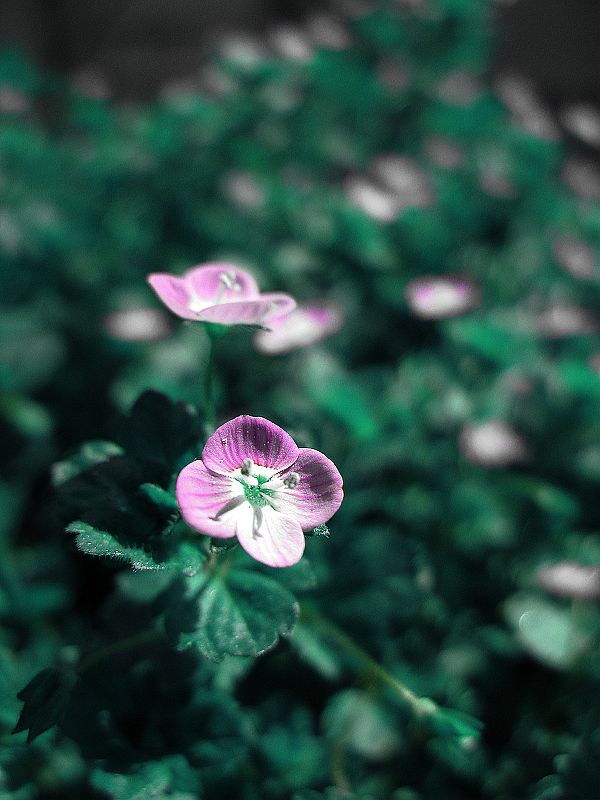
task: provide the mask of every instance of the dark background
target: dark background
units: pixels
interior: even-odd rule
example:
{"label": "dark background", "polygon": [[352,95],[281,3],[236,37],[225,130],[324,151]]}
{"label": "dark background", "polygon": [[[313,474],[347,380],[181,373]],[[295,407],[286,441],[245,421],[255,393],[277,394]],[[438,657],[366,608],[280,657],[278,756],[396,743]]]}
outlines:
{"label": "dark background", "polygon": [[[216,37],[228,31],[262,31],[273,22],[304,18],[312,9],[326,9],[331,6],[321,0],[159,0],[96,0],[90,3],[79,0],[0,0],[0,42],[22,45],[39,65],[70,73],[98,67],[106,76],[115,95],[123,99],[145,99],[153,96],[163,82],[184,77],[195,70],[214,44]],[[498,41],[497,67],[531,76],[545,99],[555,106],[567,100],[600,102],[600,3],[596,0],[498,0],[495,11]]]}

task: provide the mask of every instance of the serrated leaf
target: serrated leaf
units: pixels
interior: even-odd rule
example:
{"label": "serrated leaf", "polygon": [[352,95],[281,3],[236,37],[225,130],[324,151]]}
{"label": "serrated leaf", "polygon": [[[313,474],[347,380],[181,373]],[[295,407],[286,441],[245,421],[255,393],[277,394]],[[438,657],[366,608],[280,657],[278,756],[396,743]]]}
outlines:
{"label": "serrated leaf", "polygon": [[[214,575],[198,590],[183,602],[183,608],[171,607],[166,623],[171,632],[179,631],[179,642],[181,646],[195,646],[209,659],[219,662],[225,655],[248,656],[258,656],[275,646],[280,636],[290,635],[299,614],[299,607],[293,595],[276,581],[259,573],[244,569],[233,569]],[[180,626],[182,622],[186,627],[183,631]]]}
{"label": "serrated leaf", "polygon": [[188,575],[193,575],[200,569],[205,559],[204,554],[190,542],[182,541],[174,544],[174,547],[159,560],[154,553],[135,546],[125,546],[108,532],[99,530],[82,521],[75,521],[66,528],[67,532],[76,534],[76,543],[78,548],[88,555],[118,559],[127,562],[136,570],[176,569]]}
{"label": "serrated leaf", "polygon": [[72,670],[53,668],[47,668],[38,673],[16,696],[25,703],[13,732],[18,733],[28,729],[27,741],[29,742],[56,724],[60,722],[66,710],[71,692],[77,680],[77,673]]}

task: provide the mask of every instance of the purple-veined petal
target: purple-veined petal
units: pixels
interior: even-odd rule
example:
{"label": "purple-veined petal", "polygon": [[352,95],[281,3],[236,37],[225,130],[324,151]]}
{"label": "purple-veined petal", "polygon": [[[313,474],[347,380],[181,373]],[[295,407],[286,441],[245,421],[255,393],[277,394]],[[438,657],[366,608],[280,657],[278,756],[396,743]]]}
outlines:
{"label": "purple-veined petal", "polygon": [[236,520],[237,524],[236,533],[239,543],[248,554],[258,561],[272,567],[283,567],[290,566],[298,562],[302,556],[305,546],[305,539],[299,523],[293,518],[280,513],[268,506],[260,508],[253,508],[249,504],[244,507],[242,512],[236,514]]}
{"label": "purple-veined petal", "polygon": [[225,476],[209,472],[201,461],[197,460],[184,467],[177,478],[176,487],[176,496],[183,518],[192,528],[211,536],[228,538],[235,535],[235,524],[233,518],[233,510],[226,511],[219,517],[219,512],[232,507],[239,498],[244,501],[243,489],[240,483]]}
{"label": "purple-veined petal", "polygon": [[257,332],[254,338],[254,344],[259,351],[268,355],[275,355],[313,344],[338,330],[342,323],[342,316],[339,310],[333,306],[315,306],[300,306],[288,313],[279,315],[269,320],[269,330]]}
{"label": "purple-veined petal", "polygon": [[210,471],[226,475],[241,467],[245,459],[251,459],[256,465],[272,468],[279,471],[289,468],[296,461],[299,451],[293,439],[280,427],[261,417],[242,415],[222,425],[208,438],[202,454],[202,459],[205,465]]}
{"label": "purple-veined petal", "polygon": [[295,308],[295,301],[288,295],[277,293],[259,295],[258,299],[224,302],[197,311],[194,318],[200,321],[228,325],[242,324],[251,325],[260,325],[266,322],[283,311]]}
{"label": "purple-veined petal", "polygon": [[[298,448],[298,458],[289,470],[298,476],[298,483],[291,489],[284,485],[277,488],[272,500],[274,508],[287,517],[293,517],[299,523],[303,530],[309,530],[328,521],[339,508],[343,498],[343,483],[341,475],[332,461],[319,451],[308,448]],[[279,477],[263,485],[268,488],[279,484],[278,478],[285,480],[286,474],[280,472]]]}
{"label": "purple-veined petal", "polygon": [[166,273],[153,273],[148,276],[147,281],[161,301],[175,314],[185,319],[196,319],[196,313],[189,309],[191,300],[190,293],[183,278]]}
{"label": "purple-veined petal", "polygon": [[205,301],[207,306],[222,302],[251,299],[258,297],[259,289],[255,279],[249,273],[230,263],[209,263],[197,266],[187,271],[183,277],[184,281],[188,284],[198,302]]}

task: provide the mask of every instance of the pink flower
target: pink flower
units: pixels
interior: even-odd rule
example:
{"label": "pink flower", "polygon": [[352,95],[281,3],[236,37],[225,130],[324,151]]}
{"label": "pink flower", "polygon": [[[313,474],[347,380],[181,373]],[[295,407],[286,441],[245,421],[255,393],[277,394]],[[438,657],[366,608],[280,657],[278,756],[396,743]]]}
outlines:
{"label": "pink flower", "polygon": [[444,319],[459,315],[476,307],[480,301],[480,294],[478,288],[471,282],[459,276],[443,275],[415,279],[406,286],[405,295],[408,304],[415,315],[425,319]]}
{"label": "pink flower", "polygon": [[289,313],[280,315],[269,320],[268,326],[270,330],[258,331],[254,338],[254,344],[259,351],[268,355],[275,355],[314,344],[329,335],[337,331],[342,326],[342,316],[340,311],[333,306],[317,305],[307,305],[295,309]]}
{"label": "pink flower", "polygon": [[173,313],[185,319],[223,325],[259,325],[274,316],[292,310],[296,304],[294,298],[282,293],[260,293],[254,278],[247,272],[229,263],[213,263],[196,266],[180,277],[166,273],[155,273],[148,276],[148,282],[160,299]]}
{"label": "pink flower", "polygon": [[236,537],[245,551],[255,559],[269,566],[282,567],[293,565],[301,559],[305,544],[303,532],[325,523],[338,509],[343,498],[342,479],[335,465],[324,454],[309,448],[299,448],[284,430],[264,418],[243,415],[225,423],[208,438],[200,460],[196,460],[183,469],[177,479],[176,494],[183,518],[193,528],[206,535],[222,538]]}

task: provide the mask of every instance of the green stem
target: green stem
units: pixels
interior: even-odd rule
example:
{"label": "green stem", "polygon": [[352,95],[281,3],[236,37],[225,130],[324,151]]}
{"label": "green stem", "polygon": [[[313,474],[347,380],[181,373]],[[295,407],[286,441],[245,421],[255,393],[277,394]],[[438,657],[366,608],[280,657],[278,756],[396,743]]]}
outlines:
{"label": "green stem", "polygon": [[434,711],[435,705],[431,699],[418,696],[399,680],[393,676],[345,633],[331,622],[320,615],[313,609],[303,604],[301,608],[302,618],[311,623],[330,639],[347,652],[363,667],[365,671],[374,677],[383,684],[388,686],[419,716],[430,714]]}
{"label": "green stem", "polygon": [[208,336],[208,350],[207,359],[204,372],[204,393],[203,402],[205,418],[205,428],[207,436],[211,434],[215,430],[216,411],[215,406],[214,389],[215,377],[214,373],[215,361],[215,348],[216,342],[215,338],[211,335],[210,330],[207,330]]}
{"label": "green stem", "polygon": [[157,629],[150,629],[126,638],[122,639],[104,647],[92,653],[81,661],[76,671],[81,674],[96,664],[114,655],[131,650],[152,642],[157,641],[164,635]]}

